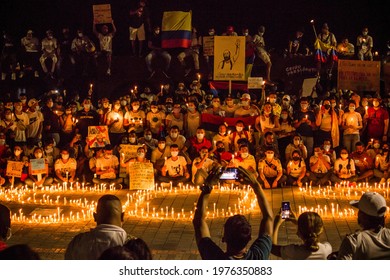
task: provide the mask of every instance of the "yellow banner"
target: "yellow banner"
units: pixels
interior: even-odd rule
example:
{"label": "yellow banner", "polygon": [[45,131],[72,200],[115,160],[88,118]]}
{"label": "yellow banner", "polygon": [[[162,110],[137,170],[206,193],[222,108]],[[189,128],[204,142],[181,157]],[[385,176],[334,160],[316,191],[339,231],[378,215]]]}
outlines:
{"label": "yellow banner", "polygon": [[357,91],[375,91],[379,94],[380,88],[380,61],[370,61],[348,60],[338,60],[338,89],[347,89]]}
{"label": "yellow banner", "polygon": [[93,5],[93,12],[94,20],[99,24],[110,23],[112,22],[111,5],[109,4],[102,4],[100,5]]}
{"label": "yellow banner", "polygon": [[245,80],[245,36],[214,36],[214,80]]}
{"label": "yellow banner", "polygon": [[162,26],[162,31],[171,31],[184,30],[191,31],[191,26],[192,13],[191,11],[187,12],[179,11],[165,11],[163,15]]}

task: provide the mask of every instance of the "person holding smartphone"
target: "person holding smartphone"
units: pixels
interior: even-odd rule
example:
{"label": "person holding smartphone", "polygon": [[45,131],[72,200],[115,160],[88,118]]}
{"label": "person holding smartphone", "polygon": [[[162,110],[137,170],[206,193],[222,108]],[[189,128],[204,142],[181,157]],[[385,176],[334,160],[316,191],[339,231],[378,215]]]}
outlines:
{"label": "person holding smartphone", "polygon": [[193,222],[198,249],[202,259],[215,260],[231,259],[234,260],[265,260],[269,258],[271,247],[271,237],[273,229],[272,223],[273,219],[273,213],[272,208],[267,200],[260,183],[253,174],[239,166],[238,171],[241,182],[251,186],[255,194],[263,217],[260,223],[258,235],[255,241],[248,247],[248,244],[251,239],[252,230],[251,226],[245,216],[241,215],[235,215],[228,218],[224,226],[224,231],[222,239],[227,245],[225,253],[211,238],[210,231],[206,221],[207,208],[209,199],[213,186],[218,184],[220,178],[224,170],[223,168],[214,168],[206,179],[204,184],[201,188],[201,193],[198,200]]}
{"label": "person holding smartphone", "polygon": [[[332,245],[328,242],[320,243],[319,238],[324,228],[322,218],[315,212],[305,212],[300,215],[298,219],[293,211],[289,210],[289,218],[282,219],[282,210],[279,214],[275,216],[274,222],[273,243],[271,253],[276,256],[286,260],[288,259],[295,260],[325,260],[332,252]],[[283,222],[289,221],[297,225],[297,235],[303,242],[303,244],[298,244],[278,245],[278,235],[279,229]]]}

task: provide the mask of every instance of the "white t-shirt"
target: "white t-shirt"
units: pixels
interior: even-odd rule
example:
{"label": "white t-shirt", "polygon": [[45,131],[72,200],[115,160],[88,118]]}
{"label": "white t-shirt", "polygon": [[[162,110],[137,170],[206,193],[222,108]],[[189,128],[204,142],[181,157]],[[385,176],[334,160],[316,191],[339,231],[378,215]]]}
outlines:
{"label": "white t-shirt", "polygon": [[136,112],[130,111],[126,112],[124,118],[127,119],[130,124],[135,126],[130,126],[130,127],[129,131],[134,129],[135,133],[139,133],[143,132],[143,123],[145,119],[145,112],[141,110],[139,110]]}
{"label": "white t-shirt", "polygon": [[[352,125],[356,127],[357,127],[359,123],[362,124],[362,118],[359,112],[345,112],[342,118],[342,124],[345,125]],[[344,131],[344,135],[353,134],[359,134],[359,129],[346,128]]]}
{"label": "white t-shirt", "polygon": [[288,163],[288,165],[289,167],[291,171],[290,170],[290,175],[295,178],[297,178],[301,175],[302,171],[306,166],[304,160],[301,160],[296,163],[292,160]]}
{"label": "white t-shirt", "polygon": [[[339,174],[339,178],[343,179],[347,179],[353,176],[350,173],[355,171],[355,167],[354,160],[352,159],[343,160],[339,158],[340,159],[337,159],[334,165],[334,170],[336,170]],[[350,167],[348,171],[348,168],[348,164],[350,164]]]}
{"label": "white t-shirt", "polygon": [[[111,123],[111,125],[109,127],[109,132],[112,133],[124,133],[125,131],[123,124],[124,116],[123,111],[119,110],[118,112],[112,111],[110,111],[107,115],[107,123]],[[119,119],[118,120],[118,121],[115,120]]]}
{"label": "white t-shirt", "polygon": [[68,176],[70,176],[71,171],[72,171],[76,170],[77,164],[76,160],[73,158],[69,158],[69,160],[65,163],[60,159],[56,160],[55,165],[55,171],[60,170],[61,173],[64,178],[66,176],[66,172],[68,172]]}
{"label": "white t-shirt", "polygon": [[112,33],[106,34],[108,35],[104,35],[100,33],[99,32],[98,37],[101,51],[112,52],[112,41],[113,35]]}
{"label": "white t-shirt", "polygon": [[186,167],[187,163],[186,159],[182,156],[178,156],[178,157],[174,162],[171,157],[166,160],[164,166],[167,168],[168,176],[172,177],[177,175],[182,176],[184,176],[184,168]]}
{"label": "white t-shirt", "polygon": [[18,142],[25,142],[26,140],[26,129],[29,124],[29,118],[27,114],[23,112],[19,115],[15,113],[14,116],[14,121],[16,125],[15,134],[15,141]]}
{"label": "white t-shirt", "polygon": [[[113,155],[108,159],[104,158],[106,157],[101,157],[97,159],[96,164],[96,169],[106,170],[110,168],[114,169],[118,167],[119,166],[119,162],[118,158],[114,155]],[[116,173],[114,172],[108,172],[110,173],[105,173],[100,175],[100,179],[115,179],[116,177]]]}
{"label": "white t-shirt", "polygon": [[159,111],[155,113],[151,112],[148,112],[146,117],[148,124],[149,122],[149,127],[152,133],[156,134],[159,133],[161,127],[164,123],[165,119],[165,114],[163,111]]}
{"label": "white t-shirt", "polygon": [[[209,158],[207,158],[204,162],[202,167],[200,168],[202,169],[206,172],[209,173],[207,172],[211,171],[214,163],[214,161]],[[201,158],[199,157],[198,157],[194,159],[192,166],[192,176],[194,177],[196,173],[198,170],[199,169],[195,166],[201,162]]]}
{"label": "white t-shirt", "polygon": [[318,243],[319,247],[319,250],[315,252],[312,252],[306,249],[304,245],[297,245],[293,244],[281,247],[281,257],[286,260],[326,260],[328,255],[332,253],[332,247],[330,243],[326,242],[322,243]]}
{"label": "white t-shirt", "polygon": [[39,129],[41,124],[44,120],[43,115],[41,112],[37,111],[33,112],[29,112],[27,113],[29,118],[29,125],[27,126],[26,133],[26,137],[29,138],[29,137],[36,138],[40,138],[41,136],[42,135],[38,135]]}

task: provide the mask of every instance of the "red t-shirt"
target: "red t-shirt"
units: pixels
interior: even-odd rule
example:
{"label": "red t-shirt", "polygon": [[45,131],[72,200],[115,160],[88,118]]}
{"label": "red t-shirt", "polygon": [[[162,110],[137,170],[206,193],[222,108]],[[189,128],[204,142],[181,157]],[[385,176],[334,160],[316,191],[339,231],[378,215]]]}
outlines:
{"label": "red t-shirt", "polygon": [[369,107],[367,112],[368,114],[368,121],[367,126],[368,138],[380,139],[383,137],[384,129],[384,121],[389,119],[389,115],[386,109],[382,108],[377,109],[376,111],[373,107]]}

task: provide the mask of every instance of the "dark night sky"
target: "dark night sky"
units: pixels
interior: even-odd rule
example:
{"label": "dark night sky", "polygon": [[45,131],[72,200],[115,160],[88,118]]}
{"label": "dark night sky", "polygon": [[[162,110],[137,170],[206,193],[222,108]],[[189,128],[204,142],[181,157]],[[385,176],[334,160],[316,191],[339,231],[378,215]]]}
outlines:
{"label": "dark night sky", "polygon": [[[331,30],[340,42],[342,36],[347,36],[353,44],[363,25],[367,25],[374,39],[375,49],[383,50],[386,41],[390,39],[389,25],[389,8],[384,7],[387,1],[380,0],[362,1],[330,0],[319,1],[307,0],[272,0],[268,1],[242,0],[227,0],[223,1],[211,0],[149,0],[152,13],[152,21],[156,24],[160,24],[163,10],[188,9],[193,9],[193,22],[199,30],[205,32],[210,25],[214,25],[220,34],[227,25],[233,25],[238,30],[247,25],[252,33],[262,24],[266,26],[266,38],[268,46],[279,48],[284,47],[290,33],[300,26],[305,28],[307,38],[313,39],[312,27],[307,23],[313,18],[317,20],[317,30],[322,22],[328,22]],[[92,13],[91,4],[96,3],[111,3],[115,22],[119,31],[116,39],[119,44],[115,47],[120,49],[120,42],[125,42],[128,36],[127,21],[128,8],[135,0],[45,0],[0,0],[0,29],[7,29],[13,34],[19,37],[29,28],[34,29],[39,37],[43,36],[45,30],[51,28],[58,32],[63,25],[68,25],[74,28],[79,25],[84,26],[87,31],[91,31]]]}

